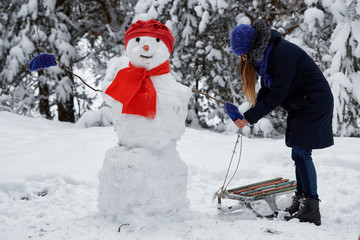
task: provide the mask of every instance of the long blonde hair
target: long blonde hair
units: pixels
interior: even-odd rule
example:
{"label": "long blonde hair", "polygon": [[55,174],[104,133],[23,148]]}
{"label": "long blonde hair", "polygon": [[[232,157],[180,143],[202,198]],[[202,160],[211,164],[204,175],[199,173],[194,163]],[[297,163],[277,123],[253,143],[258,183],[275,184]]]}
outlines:
{"label": "long blonde hair", "polygon": [[257,79],[257,77],[255,69],[253,65],[249,60],[248,55],[245,60],[241,57],[240,56],[239,71],[241,77],[242,85],[242,91],[248,101],[254,106],[256,102],[256,98],[255,87]]}

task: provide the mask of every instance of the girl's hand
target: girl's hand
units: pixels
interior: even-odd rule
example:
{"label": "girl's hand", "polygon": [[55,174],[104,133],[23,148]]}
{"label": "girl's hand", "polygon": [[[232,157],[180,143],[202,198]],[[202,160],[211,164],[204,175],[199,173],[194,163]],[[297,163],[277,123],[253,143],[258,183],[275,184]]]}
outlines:
{"label": "girl's hand", "polygon": [[245,127],[248,123],[248,121],[244,118],[242,119],[236,119],[238,120],[234,121],[235,125],[241,129]]}

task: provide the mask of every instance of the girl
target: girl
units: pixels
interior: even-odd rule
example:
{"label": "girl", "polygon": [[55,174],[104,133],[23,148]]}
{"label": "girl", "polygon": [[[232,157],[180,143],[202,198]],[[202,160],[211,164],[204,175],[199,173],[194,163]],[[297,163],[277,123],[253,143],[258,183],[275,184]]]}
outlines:
{"label": "girl", "polygon": [[[332,119],[333,109],[333,97],[328,83],[319,68],[308,54],[297,46],[283,39],[280,33],[270,28],[270,24],[263,20],[256,20],[252,26],[242,24],[234,28],[231,34],[230,44],[233,52],[240,57],[239,70],[242,82],[242,90],[248,101],[252,103],[252,107],[244,113],[244,118],[235,120],[235,124],[241,129],[248,124],[253,124],[279,106],[288,111],[285,139],[286,145],[292,148],[292,158],[295,163],[295,171],[297,183],[297,187],[291,206],[285,209],[292,215],[286,219],[298,218],[302,222],[310,222],[320,226],[321,220],[319,208],[319,200],[317,190],[317,180],[315,167],[312,160],[312,149],[321,149],[333,145]],[[261,87],[256,96],[255,90],[257,75],[261,77]],[[238,111],[236,106],[232,105],[226,107],[227,113]]]}

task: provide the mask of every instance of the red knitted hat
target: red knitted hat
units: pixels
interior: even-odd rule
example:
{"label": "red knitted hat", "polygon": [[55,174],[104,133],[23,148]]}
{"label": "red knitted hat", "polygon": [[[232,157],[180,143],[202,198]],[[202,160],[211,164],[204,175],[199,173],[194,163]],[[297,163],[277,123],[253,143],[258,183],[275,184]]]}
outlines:
{"label": "red knitted hat", "polygon": [[125,34],[125,50],[129,40],[135,38],[135,37],[148,36],[156,38],[158,38],[164,42],[168,49],[170,53],[173,51],[174,39],[171,32],[169,28],[163,24],[153,19],[152,19],[148,21],[144,21],[138,20],[136,23],[132,24]]}

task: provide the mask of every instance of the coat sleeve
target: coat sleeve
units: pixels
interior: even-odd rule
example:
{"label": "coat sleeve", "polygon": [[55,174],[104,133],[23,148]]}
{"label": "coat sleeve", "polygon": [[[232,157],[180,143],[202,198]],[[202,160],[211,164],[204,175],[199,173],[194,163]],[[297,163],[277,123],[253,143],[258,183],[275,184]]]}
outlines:
{"label": "coat sleeve", "polygon": [[271,66],[272,71],[270,72],[272,80],[272,84],[271,88],[269,92],[264,99],[256,103],[255,106],[244,113],[245,119],[251,124],[256,123],[260,119],[268,114],[282,103],[286,98],[288,94],[290,87],[295,75],[297,62],[297,57],[289,50],[285,51],[273,52],[269,59],[269,67]]}

